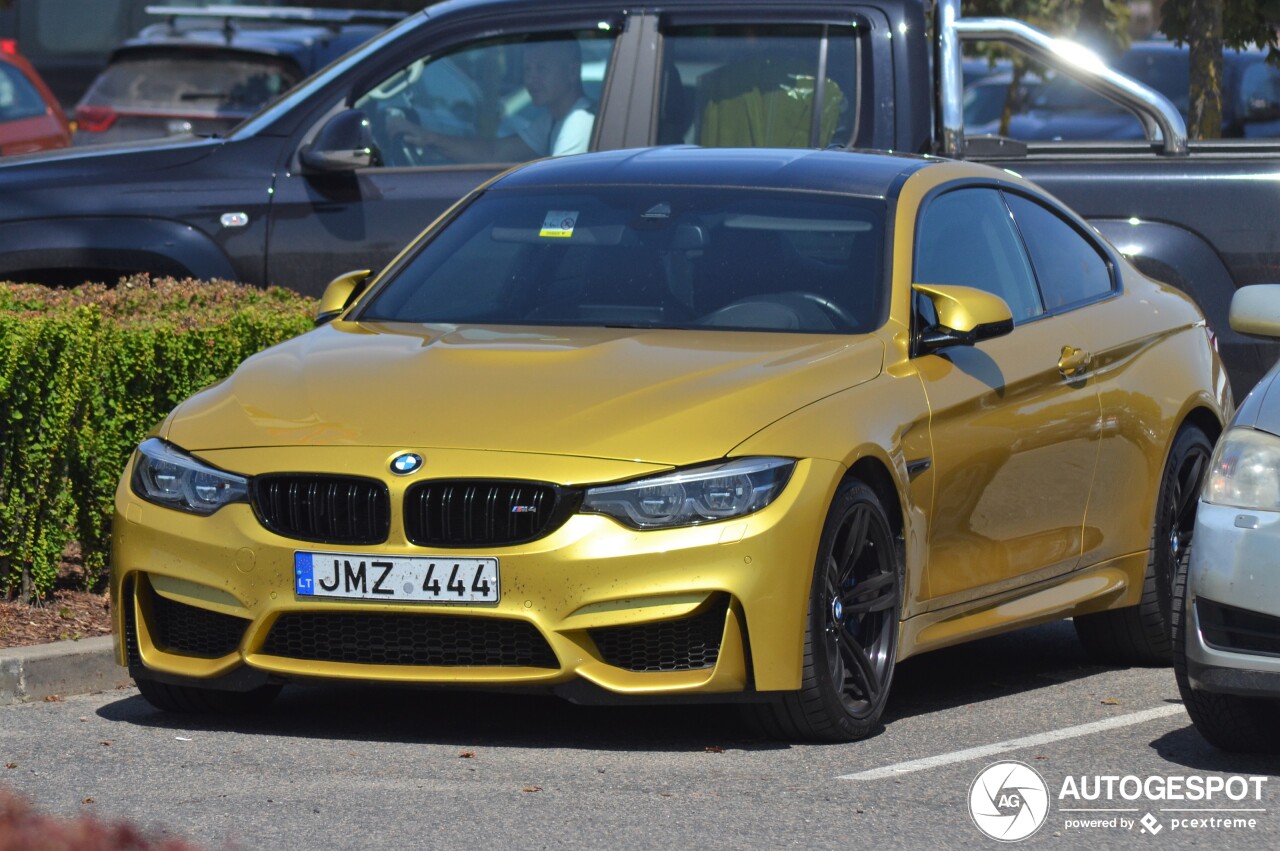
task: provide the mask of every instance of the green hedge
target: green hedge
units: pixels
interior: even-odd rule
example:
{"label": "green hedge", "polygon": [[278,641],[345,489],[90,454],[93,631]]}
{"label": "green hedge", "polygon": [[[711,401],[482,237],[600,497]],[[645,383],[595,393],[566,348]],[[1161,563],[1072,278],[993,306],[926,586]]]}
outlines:
{"label": "green hedge", "polygon": [[280,287],[265,290],[230,283],[138,277],[123,279],[115,288],[91,283],[72,289],[50,289],[34,285],[0,283],[0,593],[37,599],[52,590],[63,551],[71,541],[80,541],[87,583],[100,583],[105,575],[114,487],[134,445],[178,403],[195,391],[229,374],[246,356],[311,328],[314,302]]}

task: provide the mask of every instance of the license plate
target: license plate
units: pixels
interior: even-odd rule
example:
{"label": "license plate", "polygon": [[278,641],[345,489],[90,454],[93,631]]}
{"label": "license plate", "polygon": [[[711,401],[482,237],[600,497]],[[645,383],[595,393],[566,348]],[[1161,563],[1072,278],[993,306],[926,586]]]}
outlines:
{"label": "license plate", "polygon": [[498,562],[496,558],[422,557],[381,556],[362,554],[295,552],[295,587],[297,596],[398,601],[452,602],[497,602],[500,596]]}

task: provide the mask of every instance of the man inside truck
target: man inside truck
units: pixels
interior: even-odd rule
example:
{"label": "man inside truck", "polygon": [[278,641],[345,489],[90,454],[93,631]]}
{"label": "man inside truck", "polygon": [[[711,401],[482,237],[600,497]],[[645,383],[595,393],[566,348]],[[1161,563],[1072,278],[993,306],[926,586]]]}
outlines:
{"label": "man inside truck", "polygon": [[559,156],[585,152],[588,148],[595,119],[594,106],[586,97],[581,82],[582,54],[580,44],[572,36],[531,40],[524,45],[522,63],[524,85],[534,106],[540,108],[540,113],[516,133],[491,139],[466,135],[451,135],[424,128],[401,116],[389,117],[387,127],[391,135],[400,137],[410,145],[433,149],[452,162],[522,162],[545,156]]}

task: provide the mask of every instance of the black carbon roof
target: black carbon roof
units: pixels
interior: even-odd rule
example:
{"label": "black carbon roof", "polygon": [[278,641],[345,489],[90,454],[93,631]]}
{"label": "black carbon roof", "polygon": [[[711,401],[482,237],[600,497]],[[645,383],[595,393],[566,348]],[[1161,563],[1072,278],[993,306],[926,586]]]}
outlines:
{"label": "black carbon roof", "polygon": [[562,185],[677,185],[723,187],[744,187],[829,192],[870,197],[888,197],[899,180],[936,161],[920,156],[877,153],[783,149],[733,149],[678,146],[604,152],[538,161],[519,168],[496,181],[492,188],[536,187]]}

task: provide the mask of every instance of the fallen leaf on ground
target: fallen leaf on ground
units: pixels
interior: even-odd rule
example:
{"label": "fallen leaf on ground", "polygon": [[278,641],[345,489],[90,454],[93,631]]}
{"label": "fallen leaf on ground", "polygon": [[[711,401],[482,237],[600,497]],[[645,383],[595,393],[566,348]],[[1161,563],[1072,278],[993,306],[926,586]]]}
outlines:
{"label": "fallen leaf on ground", "polygon": [[523,787],[522,792],[529,793],[534,792],[538,792],[542,791],[542,786],[527,786]]}
{"label": "fallen leaf on ground", "polygon": [[109,741],[103,741],[102,740],[101,745],[105,747],[110,747],[113,743]]}
{"label": "fallen leaf on ground", "polygon": [[95,803],[95,799],[91,797],[85,797],[82,802],[84,804],[90,804]]}
{"label": "fallen leaf on ground", "polygon": [[1116,699],[1112,698],[1106,698],[1101,701],[1101,705],[1119,705],[1120,701]]}
{"label": "fallen leaf on ground", "polygon": [[463,759],[472,759],[476,757],[475,752],[471,751],[463,751],[458,754],[458,758]]}
{"label": "fallen leaf on ground", "polygon": [[723,747],[714,745],[709,745],[704,747],[704,752],[709,753],[713,753],[717,754],[726,752]]}
{"label": "fallen leaf on ground", "polygon": [[11,763],[6,763],[5,768],[8,769],[14,769],[18,768],[18,763],[9,762]]}
{"label": "fallen leaf on ground", "polygon": [[46,702],[63,702],[64,698],[60,696],[55,694],[44,696],[43,701]]}

